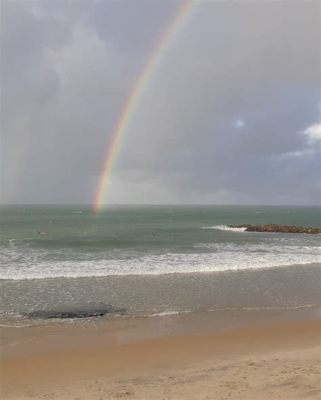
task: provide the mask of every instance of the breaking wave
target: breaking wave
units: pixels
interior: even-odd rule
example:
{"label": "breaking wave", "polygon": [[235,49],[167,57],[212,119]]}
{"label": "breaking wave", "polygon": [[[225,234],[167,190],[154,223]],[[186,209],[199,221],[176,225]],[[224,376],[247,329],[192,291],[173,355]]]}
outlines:
{"label": "breaking wave", "polygon": [[295,246],[271,244],[256,244],[218,243],[198,243],[194,245],[195,253],[178,253],[150,254],[144,255],[132,254],[132,257],[114,258],[108,258],[106,254],[104,259],[91,259],[89,255],[80,259],[51,260],[44,258],[37,258],[34,254],[29,257],[26,253],[24,259],[14,264],[7,263],[2,266],[0,272],[0,279],[20,280],[27,279],[38,279],[64,277],[94,277],[114,275],[154,275],[178,273],[213,272],[271,268],[296,264],[307,264],[321,262],[321,252],[319,246]]}
{"label": "breaking wave", "polygon": [[225,231],[238,232],[245,232],[246,230],[246,228],[244,227],[232,227],[225,225],[215,225],[213,226],[205,226],[201,228],[204,229],[212,229]]}

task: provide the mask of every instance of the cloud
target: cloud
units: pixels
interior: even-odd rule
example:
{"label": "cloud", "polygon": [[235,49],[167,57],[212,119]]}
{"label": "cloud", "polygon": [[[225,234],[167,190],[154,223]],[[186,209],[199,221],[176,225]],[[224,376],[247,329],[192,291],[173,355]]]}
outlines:
{"label": "cloud", "polygon": [[321,123],[317,123],[310,126],[303,131],[304,134],[308,136],[309,140],[309,142],[313,143],[317,141],[321,140]]}
{"label": "cloud", "polygon": [[236,126],[234,127],[239,129],[244,127],[245,125],[245,121],[241,119],[237,119],[234,125]]}

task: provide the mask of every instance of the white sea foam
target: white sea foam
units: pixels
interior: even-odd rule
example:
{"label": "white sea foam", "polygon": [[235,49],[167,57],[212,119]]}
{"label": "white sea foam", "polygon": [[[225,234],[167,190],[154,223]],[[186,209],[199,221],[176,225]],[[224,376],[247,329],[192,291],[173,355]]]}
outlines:
{"label": "white sea foam", "polygon": [[297,254],[302,256],[306,255],[310,256],[311,255],[321,256],[321,246],[290,245],[285,244],[281,246],[276,244],[272,243],[258,243],[254,244],[250,243],[209,243],[198,243],[194,245],[194,248],[216,250],[214,251],[235,252],[239,251],[242,252],[254,253],[281,254]]}
{"label": "white sea foam", "polygon": [[253,269],[260,269],[297,264],[321,263],[321,255],[320,246],[279,245],[272,241],[272,243],[243,244],[237,243],[199,243],[194,246],[196,253],[171,253],[142,255],[134,254],[130,257],[110,259],[107,254],[101,259],[94,259],[86,258],[83,254],[81,259],[51,260],[43,257],[39,259],[31,253],[17,263],[4,263],[0,271],[0,278],[17,280],[28,279],[37,279],[61,277],[96,277],[114,275],[135,275],[181,273],[230,271]]}
{"label": "white sea foam", "polygon": [[171,316],[175,315],[191,313],[191,311],[162,311],[164,312],[160,312],[152,314],[148,314],[147,316],[152,317],[156,317]]}
{"label": "white sea foam", "polygon": [[[313,235],[274,236],[274,235],[254,237],[245,235],[235,236],[232,232],[227,241],[222,242],[220,237],[213,238],[213,242],[200,242],[193,245],[185,252],[166,251],[156,254],[149,251],[144,252],[132,249],[113,249],[97,252],[87,252],[72,248],[60,249],[41,249],[30,246],[11,245],[17,239],[13,239],[8,246],[0,247],[0,279],[10,279],[14,280],[65,277],[75,278],[80,277],[119,275],[133,275],[208,272],[230,271],[267,268],[298,264],[321,263],[321,247],[318,238]],[[212,227],[206,229],[217,229]]]}
{"label": "white sea foam", "polygon": [[238,232],[245,232],[246,230],[246,228],[244,227],[232,227],[225,225],[215,225],[213,226],[205,226],[201,228],[204,229],[212,229],[225,231]]}

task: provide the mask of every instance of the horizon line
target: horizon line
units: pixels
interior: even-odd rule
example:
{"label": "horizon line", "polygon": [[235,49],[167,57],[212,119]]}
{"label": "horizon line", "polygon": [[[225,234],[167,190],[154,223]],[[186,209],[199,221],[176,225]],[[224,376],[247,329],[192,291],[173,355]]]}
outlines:
{"label": "horizon line", "polygon": [[[121,206],[255,206],[278,207],[321,207],[321,203],[319,204],[278,204],[256,203],[196,203],[178,203],[173,203],[113,203],[109,204],[101,209],[106,209],[110,207]],[[92,207],[92,203],[72,203],[66,202],[68,203],[6,203],[0,204],[0,206],[39,206],[85,206]]]}

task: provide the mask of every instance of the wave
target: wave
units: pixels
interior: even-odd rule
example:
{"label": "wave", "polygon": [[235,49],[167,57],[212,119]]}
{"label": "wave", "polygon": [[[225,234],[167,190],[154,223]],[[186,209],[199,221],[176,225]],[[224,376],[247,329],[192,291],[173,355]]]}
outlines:
{"label": "wave", "polygon": [[212,229],[225,231],[238,232],[245,232],[246,230],[246,228],[244,227],[232,227],[225,225],[215,225],[213,226],[205,226],[201,228],[204,229]]}
{"label": "wave", "polygon": [[217,251],[232,252],[241,251],[239,252],[259,253],[282,254],[298,254],[302,256],[305,255],[316,255],[321,257],[321,246],[288,245],[286,244],[281,246],[273,243],[268,244],[264,243],[259,243],[253,244],[245,243],[196,243],[193,247],[197,249],[207,249]]}
{"label": "wave", "polygon": [[193,311],[187,310],[170,310],[172,311],[168,310],[170,311],[164,311],[151,314],[148,314],[145,316],[150,317],[156,317],[171,316],[185,314],[193,313]]}
{"label": "wave", "polygon": [[124,275],[157,275],[177,273],[188,273],[234,271],[254,269],[263,269],[267,268],[316,263],[321,263],[320,253],[316,251],[311,253],[298,251],[294,252],[282,252],[281,250],[272,252],[264,251],[259,251],[253,252],[234,250],[227,251],[222,251],[203,253],[180,254],[168,253],[160,255],[150,255],[128,259],[111,259],[76,261],[44,261],[36,263],[27,262],[23,264],[12,265],[2,267],[0,273],[0,279],[15,280],[26,280],[35,279],[58,278],[101,277],[107,276]]}
{"label": "wave", "polygon": [[[0,246],[0,279],[19,280],[30,279],[96,277],[115,275],[135,275],[210,272],[230,271],[267,268],[299,264],[321,263],[321,247],[318,239],[312,235],[287,237],[242,235],[237,235],[233,233],[229,235],[200,235],[194,236],[201,242],[188,243],[183,246],[162,246],[158,248],[149,247],[135,248],[117,248],[91,251],[86,248],[37,248],[31,246],[21,246],[18,239],[11,239],[11,246]],[[230,228],[223,225],[217,225],[213,227],[203,227],[207,229],[223,228],[224,231],[243,228]]]}
{"label": "wave", "polygon": [[[317,303],[312,304],[294,305],[283,305],[277,306],[279,305],[265,306],[238,306],[233,307],[233,306],[228,307],[220,306],[213,308],[206,308],[202,309],[202,312],[208,312],[212,313],[216,312],[235,311],[267,311],[286,310],[291,311],[303,309],[307,309],[319,307]],[[170,310],[166,311],[162,311],[150,314],[145,314],[144,317],[160,317],[175,316],[179,315],[188,314],[198,313],[200,311],[192,310]]]}
{"label": "wave", "polygon": [[9,247],[12,248],[17,246],[18,245],[23,245],[27,244],[31,241],[35,240],[34,238],[30,237],[31,238],[27,237],[29,238],[21,239],[12,238],[8,240],[9,242]]}

